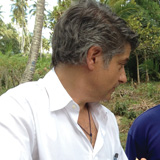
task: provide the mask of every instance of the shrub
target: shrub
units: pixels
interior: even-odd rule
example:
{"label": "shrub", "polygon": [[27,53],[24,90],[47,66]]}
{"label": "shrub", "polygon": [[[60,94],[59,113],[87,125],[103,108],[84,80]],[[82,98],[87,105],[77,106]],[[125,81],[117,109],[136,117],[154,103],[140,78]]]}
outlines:
{"label": "shrub", "polygon": [[122,116],[126,115],[127,111],[127,104],[124,102],[116,102],[115,107],[114,113],[117,115]]}
{"label": "shrub", "polygon": [[[27,62],[28,58],[27,56],[23,56],[20,54],[15,55],[11,56],[7,55],[2,55],[4,54],[0,53],[0,95],[6,91],[7,90],[16,86],[20,83],[21,77],[25,69]],[[44,57],[38,59],[34,76],[33,80],[36,80],[44,76],[50,69],[51,56],[49,55],[45,56],[42,56]]]}

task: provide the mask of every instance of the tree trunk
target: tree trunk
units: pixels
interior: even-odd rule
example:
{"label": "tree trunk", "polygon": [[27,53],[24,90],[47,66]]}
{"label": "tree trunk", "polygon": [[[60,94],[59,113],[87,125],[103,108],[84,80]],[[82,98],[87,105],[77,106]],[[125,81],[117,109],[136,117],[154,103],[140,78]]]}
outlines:
{"label": "tree trunk", "polygon": [[40,58],[42,58],[42,53],[43,55],[42,51],[43,53],[42,46],[42,39],[41,37],[40,47],[39,52],[40,50]]}
{"label": "tree trunk", "polygon": [[137,83],[140,84],[140,77],[139,68],[139,64],[138,53],[136,53],[136,57],[137,69]]}
{"label": "tree trunk", "polygon": [[37,59],[39,54],[39,50],[41,41],[42,30],[43,26],[44,16],[45,0],[37,0],[37,7],[35,23],[34,28],[34,33],[32,41],[31,46],[28,62],[25,70],[21,79],[21,82],[19,83],[23,83],[28,81],[32,81],[34,75]]}
{"label": "tree trunk", "polygon": [[22,27],[21,30],[21,52],[24,56],[24,45],[25,41],[24,36],[24,27]]}
{"label": "tree trunk", "polygon": [[146,51],[144,54],[145,65],[146,64],[145,67],[146,67],[146,82],[149,82],[149,78],[148,67],[146,63],[146,62],[147,60]]}
{"label": "tree trunk", "polygon": [[22,10],[22,15],[23,19],[21,29],[21,37],[22,35],[21,42],[21,52],[24,56],[25,55],[24,52],[25,38],[24,32],[25,28],[25,14],[23,8]]}
{"label": "tree trunk", "polygon": [[24,48],[24,56],[30,55],[29,54],[30,47],[31,45],[30,46],[31,42],[29,32],[27,26],[27,24],[24,28],[25,32],[25,36],[24,37],[25,41]]}

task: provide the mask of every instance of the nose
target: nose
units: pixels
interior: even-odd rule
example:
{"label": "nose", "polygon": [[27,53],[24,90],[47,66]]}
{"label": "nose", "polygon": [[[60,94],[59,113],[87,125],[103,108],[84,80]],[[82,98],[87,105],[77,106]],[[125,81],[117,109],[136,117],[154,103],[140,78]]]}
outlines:
{"label": "nose", "polygon": [[119,83],[126,83],[127,81],[127,79],[125,69],[123,69],[122,73],[120,75],[119,79]]}

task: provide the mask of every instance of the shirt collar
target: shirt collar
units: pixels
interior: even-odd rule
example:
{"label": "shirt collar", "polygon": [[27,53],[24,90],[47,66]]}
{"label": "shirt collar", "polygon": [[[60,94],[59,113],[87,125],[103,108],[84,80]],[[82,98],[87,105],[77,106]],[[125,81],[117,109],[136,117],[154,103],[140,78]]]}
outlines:
{"label": "shirt collar", "polygon": [[89,103],[89,106],[90,104],[92,114],[95,116],[98,122],[98,126],[100,130],[101,129],[103,136],[105,135],[106,131],[106,126],[108,122],[108,115],[110,111],[106,108],[104,108],[104,106],[99,103],[95,103],[96,102],[92,103]]}
{"label": "shirt collar", "polygon": [[[73,110],[78,113],[79,112],[79,108],[67,92],[63,86],[55,72],[54,68],[50,71],[49,71],[43,79],[43,84],[45,88],[49,98],[50,111],[54,111],[59,110],[67,106],[67,108]],[[107,121],[107,111],[108,113],[107,107],[105,111],[104,107],[101,104],[97,103],[93,102],[95,103],[89,103],[90,108],[91,106],[91,111],[95,116],[97,120],[97,117],[99,121],[102,126],[100,127],[105,128]],[[76,118],[77,120],[77,117]]]}
{"label": "shirt collar", "polygon": [[49,99],[50,111],[55,111],[63,108],[72,101],[73,101],[72,99],[63,86],[60,81],[58,77],[55,72],[54,68],[50,71],[49,71],[43,79],[43,84],[48,95]]}

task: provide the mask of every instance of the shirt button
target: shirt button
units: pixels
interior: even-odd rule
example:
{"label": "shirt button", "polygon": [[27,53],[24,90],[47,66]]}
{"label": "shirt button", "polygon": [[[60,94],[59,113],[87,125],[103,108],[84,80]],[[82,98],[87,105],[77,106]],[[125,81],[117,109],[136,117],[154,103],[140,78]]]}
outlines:
{"label": "shirt button", "polygon": [[75,109],[76,107],[75,103],[74,105],[73,103],[72,108]]}

